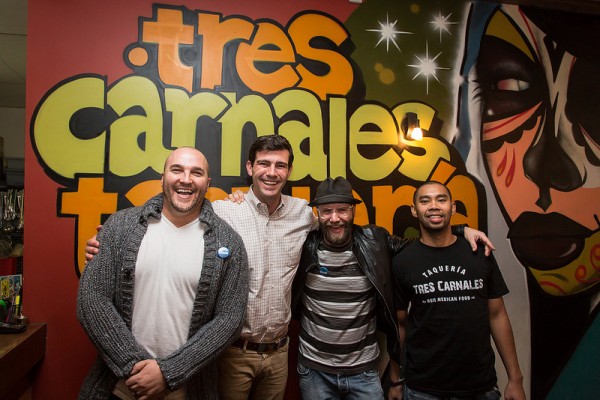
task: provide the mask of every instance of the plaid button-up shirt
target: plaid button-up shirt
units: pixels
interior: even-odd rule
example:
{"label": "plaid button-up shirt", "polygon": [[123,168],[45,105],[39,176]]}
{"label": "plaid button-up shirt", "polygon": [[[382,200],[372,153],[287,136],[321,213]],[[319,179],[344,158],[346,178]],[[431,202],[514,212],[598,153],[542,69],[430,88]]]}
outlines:
{"label": "plaid button-up shirt", "polygon": [[283,195],[280,205],[273,214],[269,215],[266,204],[260,202],[250,189],[245,195],[245,201],[240,204],[229,201],[214,201],[212,205],[217,214],[234,228],[242,238],[248,255],[249,277],[249,295],[246,315],[241,335],[243,339],[255,342],[272,342],[286,335],[291,315],[291,287],[300,259],[302,246],[309,232],[317,226],[316,219],[306,200]]}

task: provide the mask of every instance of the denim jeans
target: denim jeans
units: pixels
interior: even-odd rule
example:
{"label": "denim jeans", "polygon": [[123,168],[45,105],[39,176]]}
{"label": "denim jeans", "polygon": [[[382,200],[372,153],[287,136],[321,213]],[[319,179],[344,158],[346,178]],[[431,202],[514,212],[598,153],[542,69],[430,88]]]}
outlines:
{"label": "denim jeans", "polygon": [[353,375],[342,375],[323,372],[306,367],[299,363],[297,369],[299,376],[300,387],[303,400],[332,400],[336,399],[353,400],[384,400],[384,395],[377,369]]}
{"label": "denim jeans", "polygon": [[469,396],[456,396],[452,395],[448,396],[439,396],[417,391],[412,389],[405,385],[404,389],[403,400],[501,400],[501,392],[495,387],[488,391],[480,394]]}

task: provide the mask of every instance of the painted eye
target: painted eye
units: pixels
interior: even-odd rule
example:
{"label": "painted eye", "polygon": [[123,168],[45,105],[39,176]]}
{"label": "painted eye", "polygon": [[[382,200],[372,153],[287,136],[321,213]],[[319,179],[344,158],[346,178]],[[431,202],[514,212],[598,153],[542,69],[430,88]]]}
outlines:
{"label": "painted eye", "polygon": [[520,48],[505,41],[492,36],[486,36],[482,41],[481,49],[477,62],[476,94],[483,102],[483,117],[485,121],[495,120],[512,117],[534,107],[546,98],[548,86],[544,79],[543,70],[537,62],[526,56]]}
{"label": "painted eye", "polygon": [[523,91],[529,89],[530,83],[522,80],[514,79],[504,79],[497,82],[493,85],[493,90],[512,91]]}

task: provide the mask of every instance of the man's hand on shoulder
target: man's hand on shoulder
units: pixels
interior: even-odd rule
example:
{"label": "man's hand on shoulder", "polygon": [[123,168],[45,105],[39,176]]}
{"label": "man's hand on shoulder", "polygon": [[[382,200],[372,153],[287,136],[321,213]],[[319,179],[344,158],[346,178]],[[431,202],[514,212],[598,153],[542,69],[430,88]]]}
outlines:
{"label": "man's hand on shoulder", "polygon": [[477,242],[482,242],[485,246],[485,255],[488,256],[491,254],[492,250],[495,250],[495,248],[490,240],[484,232],[470,228],[470,227],[465,226],[464,231],[464,236],[466,240],[470,243],[472,248],[474,252],[477,251]]}
{"label": "man's hand on shoulder", "polygon": [[245,193],[240,190],[236,190],[236,191],[229,194],[225,200],[231,201],[237,203],[237,204],[241,204],[244,201],[245,197]]}
{"label": "man's hand on shoulder", "polygon": [[[95,235],[89,239],[86,243],[85,252],[85,256],[86,262],[88,262],[92,260],[94,256],[98,254],[99,250],[100,243],[97,240],[97,235]],[[96,229],[97,229],[98,233],[101,229],[103,225],[98,225]]]}

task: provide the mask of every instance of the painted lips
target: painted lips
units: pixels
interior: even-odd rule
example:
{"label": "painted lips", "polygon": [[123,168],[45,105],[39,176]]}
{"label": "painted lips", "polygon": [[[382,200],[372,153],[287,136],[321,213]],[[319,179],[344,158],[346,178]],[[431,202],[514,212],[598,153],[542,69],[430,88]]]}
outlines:
{"label": "painted lips", "polygon": [[592,231],[561,214],[556,213],[542,214],[527,212],[520,215],[511,226],[508,235],[515,255],[524,266],[544,270],[552,270],[567,265],[579,256],[585,245],[585,239],[591,235]]}

